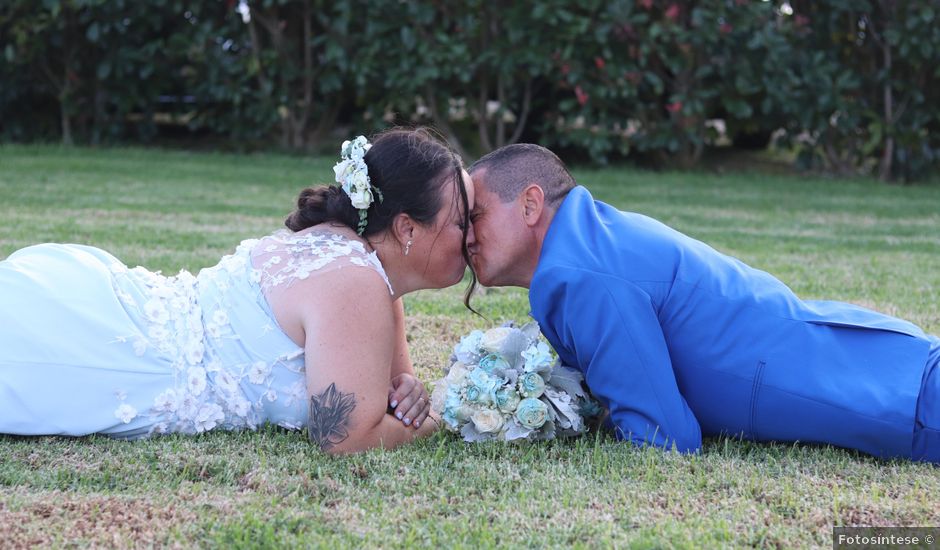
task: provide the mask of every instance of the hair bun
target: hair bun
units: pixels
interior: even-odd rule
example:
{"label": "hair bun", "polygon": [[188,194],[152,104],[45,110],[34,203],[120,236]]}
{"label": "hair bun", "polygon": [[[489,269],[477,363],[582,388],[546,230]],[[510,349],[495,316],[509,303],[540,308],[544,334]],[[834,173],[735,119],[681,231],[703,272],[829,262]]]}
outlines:
{"label": "hair bun", "polygon": [[289,215],[285,221],[285,225],[292,231],[296,232],[326,222],[338,222],[355,230],[358,223],[358,214],[341,188],[334,186],[317,186],[303,189],[298,196],[296,210]]}

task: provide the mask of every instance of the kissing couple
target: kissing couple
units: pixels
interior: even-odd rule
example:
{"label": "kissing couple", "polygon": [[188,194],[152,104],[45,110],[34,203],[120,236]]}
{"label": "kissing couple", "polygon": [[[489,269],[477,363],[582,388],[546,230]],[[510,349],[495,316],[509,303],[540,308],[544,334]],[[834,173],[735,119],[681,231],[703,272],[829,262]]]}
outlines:
{"label": "kissing couple", "polygon": [[328,453],[350,453],[376,447],[391,448],[430,434],[438,427],[424,386],[415,376],[408,349],[402,297],[412,291],[452,286],[471,273],[467,302],[475,284],[528,288],[532,315],[563,363],[583,372],[588,387],[608,412],[604,423],[618,439],[689,453],[699,452],[703,437],[723,434],[761,441],[800,441],[852,448],[880,457],[940,462],[940,339],[905,321],[847,303],[802,300],[780,281],[642,214],[621,211],[593,198],[552,151],[530,143],[497,148],[467,168],[449,146],[424,129],[392,129],[367,140],[362,137],[343,143],[333,185],[303,189],[282,231],[243,242],[211,268],[169,276],[126,265],[106,251],[86,245],[45,243],[20,249],[0,264],[0,434],[78,436],[97,433],[130,440],[158,434],[253,429],[266,422],[307,432],[310,442]]}

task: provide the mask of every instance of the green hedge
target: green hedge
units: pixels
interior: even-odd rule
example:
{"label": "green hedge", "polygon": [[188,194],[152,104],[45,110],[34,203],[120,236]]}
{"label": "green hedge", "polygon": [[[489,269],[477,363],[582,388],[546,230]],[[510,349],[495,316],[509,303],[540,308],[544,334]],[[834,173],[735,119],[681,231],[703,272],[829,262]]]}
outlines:
{"label": "green hedge", "polygon": [[335,140],[332,131],[338,125],[365,132],[394,123],[423,123],[436,125],[467,157],[519,140],[537,141],[602,161],[634,154],[661,163],[694,165],[716,132],[715,119],[721,119],[732,140],[765,139],[776,129],[782,142],[798,147],[802,164],[841,173],[874,173],[886,180],[915,179],[937,165],[940,92],[940,0],[702,0],[641,0],[512,2],[503,6],[481,0],[456,2],[379,0],[249,0],[251,19],[243,20],[239,0],[6,0],[0,8],[0,138],[7,140],[60,139],[65,142],[148,141],[160,123],[172,122],[225,137],[236,146],[310,150]]}

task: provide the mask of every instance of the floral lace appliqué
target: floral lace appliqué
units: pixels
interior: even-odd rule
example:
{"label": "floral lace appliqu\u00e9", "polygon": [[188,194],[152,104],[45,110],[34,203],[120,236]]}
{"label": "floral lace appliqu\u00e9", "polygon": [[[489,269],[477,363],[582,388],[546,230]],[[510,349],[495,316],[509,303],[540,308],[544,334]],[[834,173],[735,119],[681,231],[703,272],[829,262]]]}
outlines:
{"label": "floral lace appliqu\u00e9", "polygon": [[369,253],[362,242],[331,232],[312,232],[296,234],[285,231],[280,231],[261,240],[252,253],[252,262],[258,273],[255,277],[265,293],[278,286],[289,285],[294,281],[307,279],[312,273],[328,268],[337,268],[349,265],[372,268],[380,274],[388,287],[390,293],[395,294],[375,251]]}

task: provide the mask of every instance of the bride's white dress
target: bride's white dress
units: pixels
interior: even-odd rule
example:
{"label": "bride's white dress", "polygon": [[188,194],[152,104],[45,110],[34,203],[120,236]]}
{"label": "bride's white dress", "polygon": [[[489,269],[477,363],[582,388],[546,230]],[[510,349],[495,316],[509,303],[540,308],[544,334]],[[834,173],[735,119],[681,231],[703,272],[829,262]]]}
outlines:
{"label": "bride's white dress", "polygon": [[79,435],[98,433],[130,439],[167,432],[198,433],[213,429],[252,429],[267,421],[288,428],[302,428],[307,417],[304,351],[280,329],[265,298],[274,288],[336,268],[375,270],[389,283],[376,254],[367,252],[362,243],[326,229],[298,232],[281,231],[264,238],[243,241],[234,253],[194,276],[184,270],[172,278],[137,267],[131,269],[103,250],[81,245],[43,244],[19,250],[0,263],[0,433],[30,435],[50,434]]}

